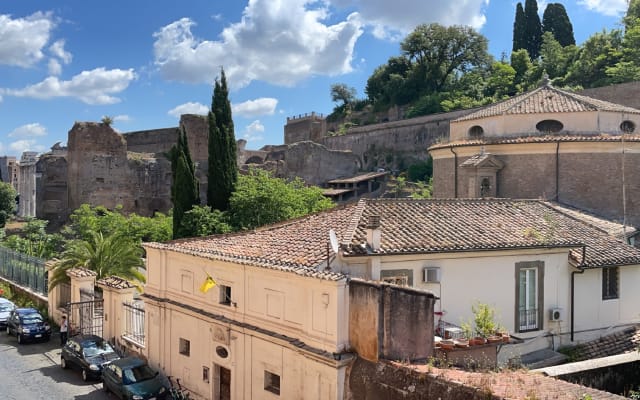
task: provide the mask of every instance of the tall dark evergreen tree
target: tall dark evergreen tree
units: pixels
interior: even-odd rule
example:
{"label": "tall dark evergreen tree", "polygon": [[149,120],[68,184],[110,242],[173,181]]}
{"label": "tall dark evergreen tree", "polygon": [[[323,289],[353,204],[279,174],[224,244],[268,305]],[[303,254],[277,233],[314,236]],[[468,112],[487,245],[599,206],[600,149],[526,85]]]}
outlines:
{"label": "tall dark evergreen tree", "polygon": [[543,32],[548,32],[552,33],[554,37],[560,44],[563,47],[570,45],[575,45],[575,39],[572,25],[567,14],[564,6],[559,3],[549,3],[545,9],[542,22]]}
{"label": "tall dark evergreen tree", "polygon": [[514,52],[520,49],[526,49],[525,28],[525,15],[522,3],[519,2],[516,7],[516,11],[513,30],[513,46],[512,51]]}
{"label": "tall dark evergreen tree", "polygon": [[171,149],[168,154],[171,161],[173,181],[172,180],[171,196],[173,204],[173,239],[187,236],[190,233],[181,228],[181,222],[183,217],[186,212],[192,209],[194,205],[200,205],[199,192],[199,185],[195,173],[195,166],[191,158],[186,132],[180,128],[177,143]]}
{"label": "tall dark evergreen tree", "polygon": [[623,20],[626,30],[627,30],[636,24],[636,20],[640,17],[640,0],[629,0],[628,3],[628,9],[626,14]]}
{"label": "tall dark evergreen tree", "polygon": [[538,13],[537,0],[526,0],[524,9],[525,23],[525,48],[528,52],[532,60],[534,60],[538,58],[542,41],[542,27]]}
{"label": "tall dark evergreen tree", "polygon": [[208,159],[208,174],[207,203],[213,209],[224,211],[229,209],[229,200],[235,188],[238,173],[237,162],[237,150],[230,102],[228,98],[228,91],[226,77],[222,68],[220,81],[216,79],[212,101],[212,105],[208,115],[209,130],[208,147],[209,152]]}

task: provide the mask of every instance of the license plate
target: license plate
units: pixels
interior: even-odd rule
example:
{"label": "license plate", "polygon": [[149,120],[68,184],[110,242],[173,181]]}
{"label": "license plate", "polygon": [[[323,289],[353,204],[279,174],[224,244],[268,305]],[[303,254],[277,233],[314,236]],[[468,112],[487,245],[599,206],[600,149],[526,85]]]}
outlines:
{"label": "license plate", "polygon": [[42,337],[42,335],[40,334],[36,334],[35,337],[38,338]]}

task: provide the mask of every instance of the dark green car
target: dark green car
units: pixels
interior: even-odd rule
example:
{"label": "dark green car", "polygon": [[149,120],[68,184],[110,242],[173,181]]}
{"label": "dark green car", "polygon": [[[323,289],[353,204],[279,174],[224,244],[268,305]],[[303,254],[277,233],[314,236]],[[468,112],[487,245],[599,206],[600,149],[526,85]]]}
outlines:
{"label": "dark green car", "polygon": [[126,357],[112,362],[104,367],[102,374],[104,390],[112,392],[119,398],[123,400],[160,400],[170,398],[169,393],[170,384],[165,376],[150,368],[144,360],[136,357]]}

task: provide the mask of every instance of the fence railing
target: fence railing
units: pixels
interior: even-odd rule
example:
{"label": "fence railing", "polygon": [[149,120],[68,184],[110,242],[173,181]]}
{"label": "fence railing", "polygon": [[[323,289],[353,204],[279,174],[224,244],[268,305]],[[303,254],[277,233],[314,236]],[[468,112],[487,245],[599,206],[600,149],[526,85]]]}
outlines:
{"label": "fence railing", "polygon": [[532,309],[524,310],[520,309],[519,312],[519,332],[538,329],[538,309]]}
{"label": "fence railing", "polygon": [[145,316],[144,303],[140,301],[134,301],[132,302],[125,302],[122,304],[125,317],[124,338],[135,343],[143,347],[145,346],[145,337],[144,332]]}
{"label": "fence railing", "polygon": [[48,291],[48,278],[45,266],[45,259],[31,256],[8,249],[0,246],[0,276],[15,283],[16,284],[30,289],[34,292],[41,294],[46,295]]}

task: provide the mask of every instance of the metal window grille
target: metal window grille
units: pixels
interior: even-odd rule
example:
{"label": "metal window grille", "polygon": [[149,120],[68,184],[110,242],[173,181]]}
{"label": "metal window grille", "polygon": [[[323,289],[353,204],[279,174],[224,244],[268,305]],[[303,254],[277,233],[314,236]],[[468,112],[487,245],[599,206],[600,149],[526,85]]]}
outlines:
{"label": "metal window grille", "polygon": [[140,301],[136,301],[132,302],[123,302],[123,308],[125,316],[125,331],[123,336],[127,339],[143,347],[145,344],[145,336],[144,332],[145,316],[144,303]]}

